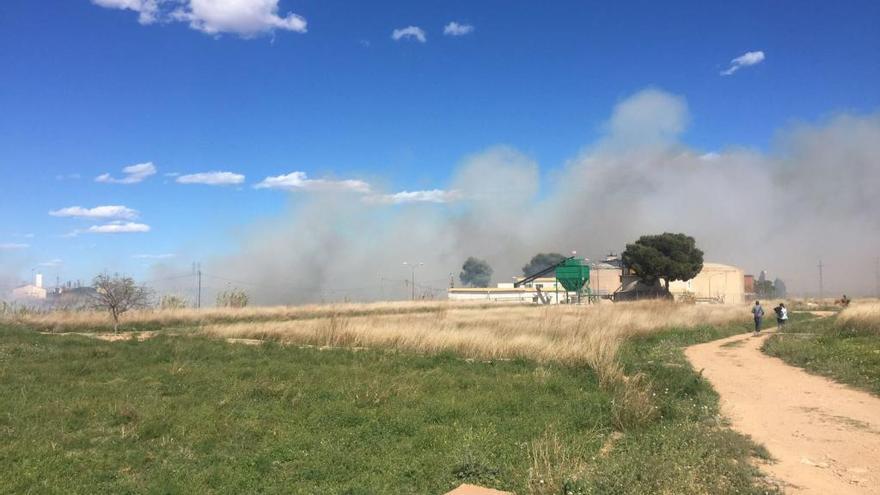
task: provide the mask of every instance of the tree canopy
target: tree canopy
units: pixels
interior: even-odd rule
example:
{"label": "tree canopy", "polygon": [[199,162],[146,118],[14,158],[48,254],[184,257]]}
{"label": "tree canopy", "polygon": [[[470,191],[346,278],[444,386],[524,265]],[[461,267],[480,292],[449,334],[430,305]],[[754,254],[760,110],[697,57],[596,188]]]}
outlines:
{"label": "tree canopy", "polygon": [[665,281],[665,287],[668,292],[670,282],[678,280],[689,280],[693,278],[703,269],[703,252],[697,248],[694,238],[682,233],[664,233],[657,235],[649,235],[641,236],[635,243],[627,244],[626,248],[622,255],[623,262],[637,276],[644,282],[652,284],[661,279]]}
{"label": "tree canopy", "polygon": [[565,256],[559,253],[540,253],[533,256],[529,263],[522,267],[523,275],[527,277],[539,272],[548,267],[557,264],[566,258]]}
{"label": "tree canopy", "polygon": [[145,287],[137,285],[133,279],[125,276],[101,274],[95,277],[93,284],[96,291],[93,297],[94,308],[108,311],[113,321],[114,332],[118,332],[119,319],[121,315],[131,309],[141,308],[149,306],[150,291]]}
{"label": "tree canopy", "polygon": [[492,276],[493,270],[489,264],[484,260],[478,259],[474,257],[469,257],[462,266],[462,270],[459,277],[463,284],[473,287],[488,287]]}

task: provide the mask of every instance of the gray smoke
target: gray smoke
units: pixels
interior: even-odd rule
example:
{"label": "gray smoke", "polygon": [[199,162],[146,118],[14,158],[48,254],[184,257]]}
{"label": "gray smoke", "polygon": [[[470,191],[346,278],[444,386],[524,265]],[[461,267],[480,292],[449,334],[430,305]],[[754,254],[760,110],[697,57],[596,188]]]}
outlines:
{"label": "gray smoke", "polygon": [[365,202],[360,194],[326,191],[296,194],[286,214],[246,228],[237,254],[206,262],[204,272],[236,281],[215,279],[208,285],[244,287],[259,304],[407,297],[410,269],[401,262],[424,262],[416,271],[416,283],[441,297],[451,274],[457,274],[468,255],[488,260],[494,269],[495,281],[508,281],[536,252],[577,250],[580,254],[596,258],[611,250],[618,251],[642,234],[669,231],[693,234],[709,261],[733,264],[752,274],[764,269],[785,280],[791,293],[814,293],[818,290],[816,266],[820,257],[826,265],[825,293],[870,294],[874,289],[874,263],[880,249],[880,115],[841,115],[815,125],[804,124],[782,131],[769,153],[734,147],[708,154],[689,148],[679,141],[690,120],[684,99],[651,88],[634,95],[615,106],[601,139],[587,147],[542,185],[538,163],[511,147],[494,147],[462,159],[449,185],[461,200],[447,204],[412,204],[393,206]]}

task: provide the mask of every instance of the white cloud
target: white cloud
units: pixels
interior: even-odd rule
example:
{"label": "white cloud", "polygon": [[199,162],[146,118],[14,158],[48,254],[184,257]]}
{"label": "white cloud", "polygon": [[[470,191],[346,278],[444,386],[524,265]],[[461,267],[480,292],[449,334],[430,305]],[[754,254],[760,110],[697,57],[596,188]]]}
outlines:
{"label": "white cloud", "polygon": [[422,43],[426,43],[426,34],[424,30],[419,27],[415,26],[410,26],[394,30],[392,34],[392,39],[398,41],[402,39],[411,38],[415,39]]}
{"label": "white cloud", "polygon": [[0,243],[0,250],[15,250],[30,248],[29,244],[21,243]]}
{"label": "white cloud", "polygon": [[218,185],[231,185],[244,183],[245,175],[224,171],[211,171],[213,172],[197,173],[178,176],[175,182],[183,184],[195,184]]}
{"label": "white cloud", "polygon": [[262,34],[268,34],[278,30],[283,30],[303,33],[307,32],[307,21],[302,16],[289,12],[281,16],[278,11],[279,0],[91,0],[94,4],[102,7],[135,11],[139,14],[139,22],[146,25],[155,22],[186,22],[194,29],[212,35],[227,33],[236,34],[244,38],[250,38]]}
{"label": "white cloud", "polygon": [[78,206],[73,206],[50,211],[48,215],[59,217],[71,217],[101,219],[135,219],[138,215],[138,211],[121,205],[107,205],[105,206],[99,206],[92,208],[85,208]]}
{"label": "white cloud", "polygon": [[137,259],[144,259],[153,260],[168,259],[176,257],[176,254],[170,253],[165,253],[163,254],[138,254],[132,255],[132,258]]}
{"label": "white cloud", "polygon": [[474,31],[474,26],[467,24],[460,24],[454,21],[452,21],[445,26],[443,31],[444,35],[455,36],[462,36],[470,33]]}
{"label": "white cloud", "polygon": [[149,225],[140,223],[115,221],[106,224],[90,226],[85,232],[92,233],[98,233],[102,234],[109,233],[132,233],[149,232],[151,229]]}
{"label": "white cloud", "polygon": [[92,0],[93,4],[103,7],[124,10],[131,10],[138,13],[138,22],[142,24],[149,24],[156,22],[158,13],[158,0]]}
{"label": "white cloud", "polygon": [[369,203],[384,204],[400,204],[421,202],[436,203],[446,203],[456,201],[462,198],[462,194],[457,190],[448,190],[435,189],[431,190],[405,191],[392,194],[365,196],[364,201]]}
{"label": "white cloud", "polygon": [[349,191],[362,193],[366,193],[370,192],[370,185],[366,182],[359,180],[350,180],[308,179],[306,172],[296,171],[291,173],[277,176],[269,176],[253,187],[260,189],[277,189],[290,190],[333,191]]}
{"label": "white cloud", "polygon": [[186,6],[175,10],[171,15],[173,19],[189,22],[190,27],[208,34],[234,33],[246,38],[273,32],[277,29],[303,33],[307,32],[307,22],[305,18],[294,13],[288,13],[283,17],[278,15],[278,0],[189,0]]}
{"label": "white cloud", "polygon": [[748,52],[740,56],[733,59],[729,68],[719,73],[723,76],[727,76],[732,74],[741,68],[758,64],[762,62],[765,58],[765,55],[763,51],[754,51],[752,52]]}
{"label": "white cloud", "polygon": [[136,164],[123,168],[124,177],[118,179],[113,177],[108,173],[102,174],[95,178],[95,182],[126,184],[133,184],[138,183],[150,176],[155,174],[157,170],[152,162],[144,162],[146,163]]}
{"label": "white cloud", "polygon": [[57,267],[62,265],[64,260],[56,258],[48,261],[38,263],[38,266],[45,267]]}

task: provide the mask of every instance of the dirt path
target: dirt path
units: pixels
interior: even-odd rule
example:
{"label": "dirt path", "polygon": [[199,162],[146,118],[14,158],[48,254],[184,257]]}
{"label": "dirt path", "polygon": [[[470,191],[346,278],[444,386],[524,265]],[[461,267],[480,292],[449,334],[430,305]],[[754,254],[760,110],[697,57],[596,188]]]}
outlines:
{"label": "dirt path", "polygon": [[766,446],[776,462],[761,467],[771,476],[784,484],[786,493],[805,494],[880,494],[880,398],[808,373],[762,353],[759,349],[767,335],[760,336],[742,335],[690,347],[686,351],[686,355],[696,370],[700,370],[720,395],[722,413],[731,421],[732,427]]}

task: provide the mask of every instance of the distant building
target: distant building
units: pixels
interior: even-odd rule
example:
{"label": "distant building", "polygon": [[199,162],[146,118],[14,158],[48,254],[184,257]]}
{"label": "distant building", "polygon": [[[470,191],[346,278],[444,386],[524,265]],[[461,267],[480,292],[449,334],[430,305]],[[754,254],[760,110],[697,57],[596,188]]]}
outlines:
{"label": "distant building", "polygon": [[755,277],[747,273],[744,277],[744,290],[745,294],[750,295],[754,295],[755,291]]}
{"label": "distant building", "polygon": [[27,284],[16,288],[12,290],[12,300],[45,300],[47,296],[47,291],[43,286],[43,278],[42,274],[38,273],[35,276],[33,284]]}
{"label": "distant building", "polygon": [[723,303],[728,304],[738,304],[745,301],[745,276],[742,270],[734,266],[717,263],[704,263],[701,272],[693,279],[686,281],[676,281],[669,284],[670,291],[676,299],[692,298],[699,302]]}
{"label": "distant building", "polygon": [[[688,281],[677,281],[670,284],[669,291],[674,299],[710,303],[738,304],[745,300],[745,277],[742,270],[733,266],[716,263],[704,263],[702,271],[694,278]],[[630,273],[626,273],[618,256],[610,255],[600,262],[589,262],[590,272],[589,289],[591,295],[622,301],[645,299],[670,298],[660,281],[652,285],[646,284]],[[572,295],[566,292],[554,277],[543,277],[519,287],[514,287],[514,283],[498,283],[497,287],[481,288],[450,288],[447,296],[451,300],[474,301],[478,300],[504,302],[547,303],[552,304],[572,302]],[[525,277],[514,277],[515,282],[521,280]]]}

